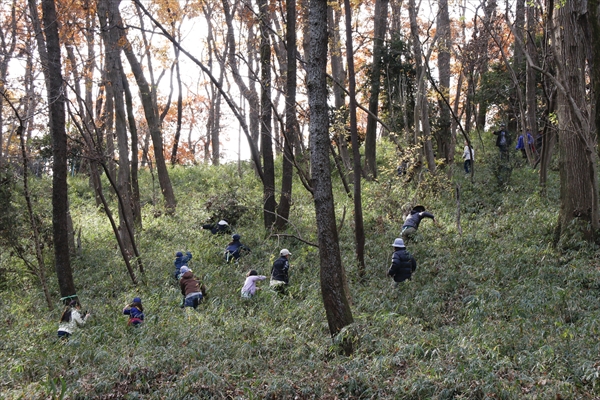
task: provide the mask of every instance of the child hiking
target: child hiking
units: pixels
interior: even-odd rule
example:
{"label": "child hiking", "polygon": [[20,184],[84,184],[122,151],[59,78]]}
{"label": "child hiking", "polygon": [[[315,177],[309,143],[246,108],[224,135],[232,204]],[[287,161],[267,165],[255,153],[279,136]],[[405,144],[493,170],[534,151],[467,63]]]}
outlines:
{"label": "child hiking", "polygon": [[257,270],[251,270],[246,274],[246,279],[243,286],[241,290],[241,297],[245,299],[250,299],[255,295],[257,290],[261,290],[255,285],[259,281],[266,280],[266,276],[258,275]]}
{"label": "child hiking", "polygon": [[89,312],[85,314],[82,318],[81,313],[81,306],[78,300],[72,300],[67,307],[65,307],[61,316],[57,333],[58,337],[62,339],[66,339],[69,338],[76,328],[85,325],[86,321],[90,316]]}
{"label": "child hiking", "polygon": [[123,314],[129,316],[128,325],[137,326],[141,325],[144,320],[144,316],[142,303],[141,298],[135,297],[132,302],[123,309]]}

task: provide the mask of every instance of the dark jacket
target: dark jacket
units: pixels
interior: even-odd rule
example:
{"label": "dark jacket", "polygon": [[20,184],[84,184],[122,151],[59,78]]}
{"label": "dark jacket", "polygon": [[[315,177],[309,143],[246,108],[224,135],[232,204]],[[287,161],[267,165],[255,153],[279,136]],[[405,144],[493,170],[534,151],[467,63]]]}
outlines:
{"label": "dark jacket", "polygon": [[288,274],[289,268],[289,262],[287,257],[282,256],[276,260],[273,264],[271,271],[271,279],[285,282],[287,285],[289,282],[289,278]]}
{"label": "dark jacket", "polygon": [[220,225],[217,223],[213,224],[206,224],[202,225],[202,228],[206,230],[211,230],[209,231],[213,234],[229,234],[231,233],[231,229],[229,225]]}
{"label": "dark jacket", "polygon": [[237,260],[241,255],[241,251],[250,252],[250,250],[248,247],[241,243],[239,239],[237,240],[232,240],[227,246],[225,250],[225,257],[228,263],[232,258]]}
{"label": "dark jacket", "polygon": [[[497,147],[506,148],[511,145],[512,141],[512,140],[509,133],[504,129],[501,129],[492,133],[497,136],[496,141],[496,145]],[[504,137],[506,141],[505,145],[503,147],[502,142],[502,137]]]}
{"label": "dark jacket", "polygon": [[188,271],[183,274],[180,280],[180,284],[181,292],[184,297],[190,294],[198,292],[202,292],[200,283],[193,275],[193,271]]}
{"label": "dark jacket", "polygon": [[128,306],[123,310],[123,314],[128,315],[129,315],[129,324],[136,325],[140,324],[144,319],[144,313],[138,308],[134,306]]}
{"label": "dark jacket", "polygon": [[430,213],[426,211],[418,212],[412,210],[409,216],[407,216],[404,222],[403,227],[407,227],[408,226],[413,227],[416,229],[418,229],[420,223],[423,218],[428,218],[435,219],[433,214]]}
{"label": "dark jacket", "polygon": [[411,279],[412,274],[416,269],[416,262],[414,258],[405,248],[401,248],[393,253],[392,259],[392,263],[388,271],[388,276],[392,276],[395,282],[400,282]]}
{"label": "dark jacket", "polygon": [[175,269],[175,275],[174,273],[176,280],[179,273],[180,269],[183,265],[187,265],[187,264],[192,258],[192,253],[188,251],[186,254],[179,257],[176,257],[174,261]]}

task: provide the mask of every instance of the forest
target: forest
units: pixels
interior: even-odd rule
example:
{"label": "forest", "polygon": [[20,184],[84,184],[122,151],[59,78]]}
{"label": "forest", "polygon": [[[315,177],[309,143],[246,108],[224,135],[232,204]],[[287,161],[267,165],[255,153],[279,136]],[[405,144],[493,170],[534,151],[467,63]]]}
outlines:
{"label": "forest", "polygon": [[[308,1],[82,0],[11,0],[0,3],[0,307],[2,318],[0,397],[10,399],[115,398],[330,399],[349,398],[454,399],[521,398],[592,399],[600,397],[598,244],[598,139],[600,79],[599,0],[525,1]],[[417,266],[412,279],[395,285],[388,273],[395,244],[413,207],[421,205],[435,216],[404,241]],[[193,255],[187,264],[204,288],[198,308],[185,307],[179,282],[172,275],[177,252]],[[281,292],[269,289],[271,270],[282,249],[289,249],[289,285]],[[251,249],[236,262],[227,263],[223,251],[235,233]],[[239,293],[250,270],[266,277],[253,299],[242,298]],[[130,326],[123,309],[134,300],[143,304],[145,318],[139,327]],[[66,339],[57,337],[77,308],[87,317]],[[227,220],[227,235],[214,234],[201,227]]]}

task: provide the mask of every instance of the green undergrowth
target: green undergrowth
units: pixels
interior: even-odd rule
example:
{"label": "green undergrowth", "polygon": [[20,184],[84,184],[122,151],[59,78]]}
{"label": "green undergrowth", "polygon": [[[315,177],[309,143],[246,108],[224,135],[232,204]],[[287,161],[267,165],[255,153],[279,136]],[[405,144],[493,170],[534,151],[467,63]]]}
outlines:
{"label": "green undergrowth", "polygon": [[[345,332],[355,340],[354,355],[342,356],[330,334],[320,293],[318,249],[304,242],[318,244],[311,195],[296,181],[288,236],[268,236],[262,225],[262,190],[249,164],[243,165],[241,179],[235,164],[212,167],[179,167],[169,170],[178,202],[176,213],[168,216],[152,199],[159,196],[158,180],[142,171],[143,228],[136,233],[144,274],[135,269],[141,284],[132,284],[105,216],[95,203],[86,178],[71,178],[71,212],[76,229],[81,228],[81,251],[72,261],[78,295],[93,317],[64,344],[55,338],[61,306],[49,312],[38,282],[27,274],[16,259],[3,252],[0,261],[9,270],[3,278],[1,301],[0,397],[10,399],[64,398],[77,399],[466,399],[592,399],[600,396],[599,311],[597,298],[600,292],[598,248],[573,238],[577,245],[561,252],[552,246],[558,213],[558,178],[552,171],[545,196],[539,195],[537,171],[513,161],[509,180],[497,181],[493,152],[476,151],[479,157],[474,178],[465,176],[459,163],[433,177],[425,173],[419,184],[396,176],[392,151],[385,152],[378,182],[363,182],[364,223],[366,234],[366,274],[361,278],[354,254],[353,205],[335,176],[334,186],[342,256],[348,279],[355,323]],[[415,240],[407,244],[419,264],[413,279],[395,290],[386,274],[392,251],[391,242],[399,235],[404,207],[422,203],[437,216],[439,227],[424,219]],[[284,246],[292,252],[291,286],[285,297],[270,291],[266,280],[257,298],[245,302],[238,296],[247,271],[252,268],[268,276],[273,259]],[[218,204],[225,202],[240,209],[234,228],[253,251],[238,264],[225,265],[221,253],[230,237],[213,235],[198,228],[218,216]],[[181,295],[171,276],[174,255],[177,250],[193,252],[191,268],[205,283],[209,295],[197,311],[180,308]],[[147,320],[140,329],[129,329],[121,310],[135,295],[142,298]],[[51,295],[59,299],[54,275],[49,265]]]}

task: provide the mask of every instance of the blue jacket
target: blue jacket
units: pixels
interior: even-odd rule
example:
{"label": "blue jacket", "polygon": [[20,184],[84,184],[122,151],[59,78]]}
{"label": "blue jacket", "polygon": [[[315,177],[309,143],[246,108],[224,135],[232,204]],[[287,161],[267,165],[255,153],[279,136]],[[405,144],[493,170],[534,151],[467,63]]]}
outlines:
{"label": "blue jacket", "polygon": [[192,253],[188,251],[186,254],[179,257],[176,257],[174,261],[175,271],[174,275],[177,280],[180,272],[180,268],[184,265],[188,265],[187,264],[192,258]]}
{"label": "blue jacket", "polygon": [[434,219],[434,215],[426,211],[419,212],[411,211],[411,215],[407,216],[404,222],[403,227],[413,227],[416,229],[418,229],[420,223],[423,218],[429,218]]}
{"label": "blue jacket", "polygon": [[273,264],[271,271],[271,279],[285,282],[287,285],[289,282],[289,277],[288,273],[289,269],[289,262],[287,257],[282,256],[276,260]]}
{"label": "blue jacket", "polygon": [[[525,147],[524,144],[524,140],[523,135],[519,135],[516,147],[517,150],[526,148]],[[530,134],[532,133],[527,132],[528,142],[529,146],[533,145],[533,136]]]}
{"label": "blue jacket", "polygon": [[388,276],[392,276],[395,282],[400,282],[411,279],[412,274],[416,269],[416,262],[413,256],[405,249],[401,248],[393,253],[392,259],[392,263],[388,271]]}
{"label": "blue jacket", "polygon": [[136,325],[140,324],[142,323],[144,319],[144,315],[143,311],[142,311],[136,307],[127,307],[123,310],[123,314],[128,315],[129,315],[129,324]]}

